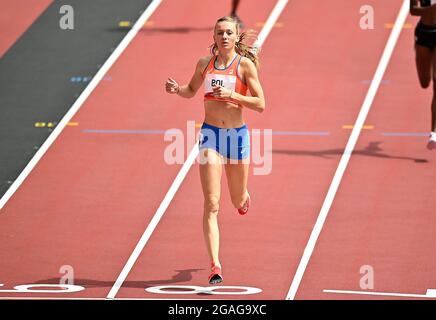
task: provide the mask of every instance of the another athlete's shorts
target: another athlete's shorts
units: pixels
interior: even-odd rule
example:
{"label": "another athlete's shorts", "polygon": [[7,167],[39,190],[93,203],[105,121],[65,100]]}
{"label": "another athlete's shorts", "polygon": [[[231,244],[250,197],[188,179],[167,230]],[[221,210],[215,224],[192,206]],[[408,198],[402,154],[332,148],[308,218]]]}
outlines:
{"label": "another athlete's shorts", "polygon": [[435,48],[436,44],[436,27],[423,24],[423,23],[419,22],[415,29],[415,43],[418,45],[426,47],[432,50]]}
{"label": "another athlete's shorts", "polygon": [[200,150],[205,149],[213,149],[224,157],[231,159],[236,159],[240,160],[248,158],[250,154],[250,141],[248,129],[246,125],[238,128],[221,128],[210,125],[206,123],[203,123],[200,133],[199,146]]}

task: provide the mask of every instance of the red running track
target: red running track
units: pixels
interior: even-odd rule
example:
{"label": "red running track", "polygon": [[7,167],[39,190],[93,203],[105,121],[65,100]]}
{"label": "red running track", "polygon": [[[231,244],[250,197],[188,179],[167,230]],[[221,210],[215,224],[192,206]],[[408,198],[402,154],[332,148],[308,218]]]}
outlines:
{"label": "red running track", "polygon": [[[402,1],[391,1],[393,6],[382,6],[379,1],[368,1],[376,8],[378,25],[373,31],[362,31],[358,25],[360,1],[335,1],[329,3],[290,1],[263,46],[260,75],[267,99],[267,110],[261,115],[246,111],[248,127],[290,132],[327,132],[327,135],[273,135],[271,174],[264,176],[250,175],[249,186],[253,204],[248,215],[241,218],[231,206],[224,175],[220,215],[221,253],[225,279],[224,286],[248,286],[262,289],[262,293],[251,295],[154,294],[143,290],[154,286],[207,286],[209,263],[202,235],[202,197],[197,164],[193,166],[116,296],[120,298],[179,298],[284,299],[287,293],[350,133],[342,125],[354,123],[368,88],[362,81],[372,78],[390,32],[382,23],[395,21]],[[84,291],[67,294],[43,294],[53,297],[105,298],[109,292],[178,172],[182,166],[164,164],[163,151],[168,145],[161,134],[90,133],[83,130],[161,130],[179,128],[185,131],[187,119],[201,122],[203,115],[201,94],[191,101],[164,94],[163,85],[168,75],[182,82],[188,81],[198,58],[207,53],[213,22],[228,11],[213,1],[186,1],[164,1],[150,19],[153,23],[139,34],[108,73],[113,80],[101,82],[73,119],[80,126],[65,129],[0,213],[0,250],[9,257],[0,261],[4,289],[20,284],[59,283],[61,265],[74,267],[75,284],[85,287]],[[366,296],[325,294],[324,289],[355,289],[359,284],[359,266],[373,265],[376,273],[377,290],[422,291],[407,285],[423,286],[429,280],[425,269],[419,269],[409,282],[395,282],[415,259],[432,260],[427,248],[416,251],[420,242],[431,240],[431,233],[417,231],[431,227],[430,211],[432,200],[428,186],[433,177],[430,172],[432,156],[425,149],[425,141],[385,137],[380,134],[386,131],[419,131],[426,127],[427,108],[411,111],[407,98],[414,104],[427,104],[428,100],[417,87],[413,66],[401,69],[413,55],[404,31],[387,76],[393,83],[380,89],[368,121],[375,125],[376,130],[363,132],[297,295],[298,299],[368,298]],[[255,5],[241,4],[241,16],[248,27],[259,29],[259,23],[266,20],[274,4],[266,0],[258,0]],[[377,140],[382,151],[364,149]],[[23,297],[22,293],[2,293],[3,297]],[[331,12],[330,7],[342,7],[339,12]],[[42,294],[26,293],[27,297],[38,297]],[[419,218],[409,215],[415,208]],[[416,95],[404,95],[413,89]],[[408,194],[400,201],[395,197]]]}
{"label": "red running track", "polygon": [[[250,176],[249,182],[253,205],[248,216],[241,218],[232,207],[223,181],[220,221],[221,227],[221,259],[224,269],[225,285],[261,288],[263,293],[255,295],[234,295],[212,296],[212,298],[284,299],[323,199],[339,161],[340,151],[330,154],[322,150],[340,150],[346,143],[350,132],[338,130],[344,124],[354,122],[367,88],[361,84],[361,77],[370,78],[378,62],[378,56],[368,55],[362,52],[368,43],[358,43],[350,53],[349,39],[356,38],[361,33],[359,28],[343,30],[343,25],[350,25],[356,19],[350,13],[359,11],[357,3],[346,5],[341,14],[335,13],[335,24],[324,24],[314,25],[303,18],[311,14],[314,19],[331,21],[333,17],[325,16],[329,5],[325,4],[314,7],[295,1],[288,5],[279,20],[284,28],[275,28],[263,47],[261,78],[267,99],[267,111],[261,115],[247,113],[247,122],[251,128],[271,128],[278,131],[331,131],[331,137],[274,137],[272,150],[273,160],[272,174],[265,176]],[[162,281],[167,285],[204,285],[210,270],[202,238],[201,219],[202,198],[197,166],[187,178],[128,278],[127,283],[136,283],[145,278],[153,285]],[[162,298],[162,295],[151,294],[126,285],[120,291],[118,297],[140,296],[146,298]],[[379,35],[379,53],[383,49],[389,30],[375,30]],[[185,270],[202,269],[185,276],[178,274],[176,270]],[[169,295],[173,298],[199,298],[203,295]],[[315,37],[309,42],[302,30],[310,30]],[[343,58],[347,53],[355,56],[344,63]],[[391,16],[395,16],[399,8],[393,8]],[[336,37],[330,41],[324,40],[332,35]],[[377,44],[377,39],[374,35],[373,49]],[[186,214],[193,214],[192,218],[187,218]]]}
{"label": "red running track", "polygon": [[[426,149],[430,124],[431,89],[426,91],[420,89],[415,67],[413,46],[416,18],[409,17],[395,49],[384,78],[385,84],[381,85],[366,123],[374,126],[374,130],[364,130],[343,180],[330,214],[296,298],[302,299],[411,299],[415,295],[425,295],[427,290],[436,288],[434,245],[436,238],[434,231],[436,203],[434,184],[436,177],[434,166],[436,154]],[[361,287],[361,281],[369,272],[373,275],[373,289],[367,290]],[[324,289],[358,291],[351,295],[340,293],[323,293]],[[423,136],[386,136],[385,133],[423,133]],[[382,29],[385,22],[394,22],[387,16],[377,20],[376,28]],[[361,295],[366,291],[374,292],[374,295]],[[376,7],[377,14],[384,9]]]}

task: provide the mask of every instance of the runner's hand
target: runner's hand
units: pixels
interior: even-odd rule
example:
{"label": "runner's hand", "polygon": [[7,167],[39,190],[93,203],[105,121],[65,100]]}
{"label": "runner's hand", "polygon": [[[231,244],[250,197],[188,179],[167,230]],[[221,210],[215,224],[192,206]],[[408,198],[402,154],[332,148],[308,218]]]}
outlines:
{"label": "runner's hand", "polygon": [[232,92],[232,90],[224,88],[225,87],[217,86],[213,86],[213,95],[214,97],[223,98],[228,98],[231,96]]}
{"label": "runner's hand", "polygon": [[178,93],[180,88],[178,84],[174,79],[170,78],[168,78],[165,85],[166,89],[166,92],[172,94]]}

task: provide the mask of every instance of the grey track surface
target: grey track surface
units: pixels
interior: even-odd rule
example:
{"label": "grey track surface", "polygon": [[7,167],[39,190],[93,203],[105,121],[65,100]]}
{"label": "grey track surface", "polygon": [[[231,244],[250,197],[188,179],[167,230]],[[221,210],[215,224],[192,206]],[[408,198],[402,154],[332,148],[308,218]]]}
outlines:
{"label": "grey track surface", "polygon": [[[40,122],[57,124],[62,118],[88,84],[90,79],[94,76],[129,30],[118,26],[119,21],[136,21],[151,2],[150,0],[70,0],[66,1],[54,1],[46,10],[0,59],[0,197],[2,197],[52,131],[53,127],[35,127],[35,123]],[[62,16],[59,9],[64,5],[70,5],[74,10],[74,30],[61,30],[59,23]]]}

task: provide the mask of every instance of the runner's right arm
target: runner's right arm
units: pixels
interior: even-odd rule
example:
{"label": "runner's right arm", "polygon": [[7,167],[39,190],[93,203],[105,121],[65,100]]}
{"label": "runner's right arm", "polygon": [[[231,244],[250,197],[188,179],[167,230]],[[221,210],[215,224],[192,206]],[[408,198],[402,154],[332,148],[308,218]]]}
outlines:
{"label": "runner's right arm", "polygon": [[202,73],[206,67],[210,57],[204,57],[199,59],[194,74],[189,83],[190,84],[179,86],[176,81],[170,78],[167,80],[166,87],[168,93],[175,93],[184,98],[190,98],[194,97],[198,90],[201,86],[203,82],[203,78]]}

